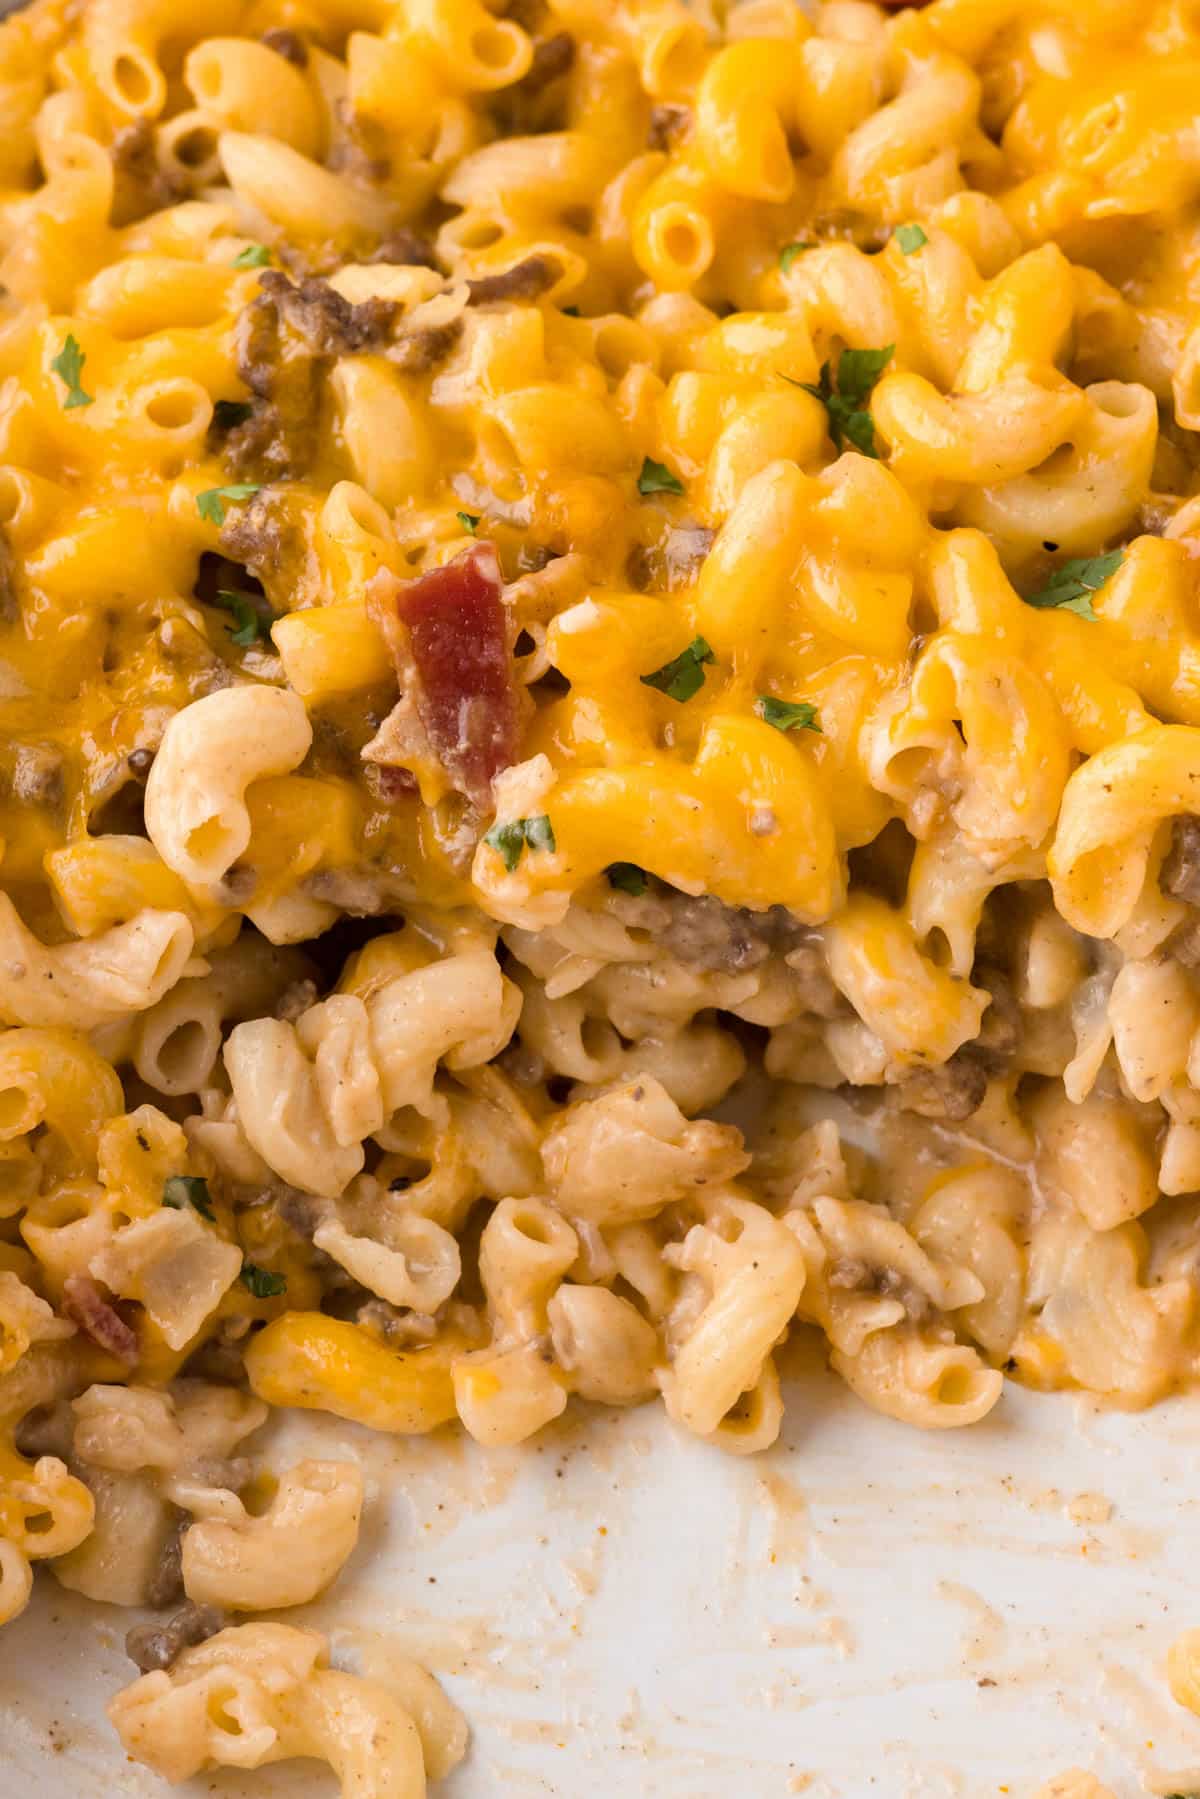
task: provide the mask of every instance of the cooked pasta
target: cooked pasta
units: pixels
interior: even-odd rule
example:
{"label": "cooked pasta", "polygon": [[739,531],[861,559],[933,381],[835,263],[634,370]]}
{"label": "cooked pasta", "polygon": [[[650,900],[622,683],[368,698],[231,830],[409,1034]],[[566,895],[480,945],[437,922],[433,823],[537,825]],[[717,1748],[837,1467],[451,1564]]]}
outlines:
{"label": "cooked pasta", "polygon": [[[735,1455],[775,1441],[786,1401],[776,1354],[792,1332],[819,1333],[834,1371],[876,1411],[930,1429],[967,1426],[999,1404],[1006,1377],[1140,1407],[1197,1378],[1200,1181],[1200,344],[1191,220],[1200,23],[1191,0],[828,0],[620,0],[215,0],[185,15],[156,0],[35,0],[0,27],[0,1301],[0,1622],[27,1605],[36,1561],[95,1600],[173,1612],[129,1639],[143,1673],[110,1708],[126,1751],[169,1778],[316,1754],[354,1795],[419,1795],[463,1753],[458,1715],[419,1668],[390,1688],[331,1669],[319,1634],[235,1615],[307,1604],[352,1556],[370,1490],[355,1462],[315,1458],[279,1471],[249,1442],[272,1406],[304,1407],[401,1435],[457,1422],[485,1445],[524,1441],[576,1403],[662,1403],[677,1426]],[[1191,1706],[1190,1648],[1172,1659],[1173,1689]],[[860,1126],[842,1146],[827,1096]],[[1072,1773],[1044,1793],[1104,1791]]]}

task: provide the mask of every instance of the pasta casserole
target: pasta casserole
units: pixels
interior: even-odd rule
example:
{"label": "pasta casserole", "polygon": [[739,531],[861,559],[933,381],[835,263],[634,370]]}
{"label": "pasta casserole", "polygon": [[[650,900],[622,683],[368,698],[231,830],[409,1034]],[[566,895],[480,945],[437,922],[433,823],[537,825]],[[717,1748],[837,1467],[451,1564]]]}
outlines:
{"label": "pasta casserole", "polygon": [[[571,1403],[662,1404],[678,1426],[735,1455],[768,1447],[781,1429],[780,1350],[791,1332],[822,1333],[832,1367],[868,1406],[922,1428],[967,1426],[999,1403],[1006,1378],[1141,1407],[1193,1380],[1200,1351],[1200,324],[1194,220],[1200,13],[1192,0],[937,0],[925,7],[773,0],[38,0],[0,26],[0,1523],[0,1622],[25,1608],[37,1562],[90,1598],[154,1613],[129,1633],[140,1675],[110,1707],[126,1751],[168,1778],[319,1754],[356,1799],[413,1799],[463,1754],[464,1725],[418,1666],[382,1685],[333,1666],[322,1634],[276,1618],[324,1589],[357,1543],[366,1487],[356,1462],[313,1458],[279,1470],[253,1445],[271,1407],[309,1408],[394,1434],[460,1426],[488,1446],[532,1438]],[[1200,1707],[1185,1648],[1171,1678]]]}

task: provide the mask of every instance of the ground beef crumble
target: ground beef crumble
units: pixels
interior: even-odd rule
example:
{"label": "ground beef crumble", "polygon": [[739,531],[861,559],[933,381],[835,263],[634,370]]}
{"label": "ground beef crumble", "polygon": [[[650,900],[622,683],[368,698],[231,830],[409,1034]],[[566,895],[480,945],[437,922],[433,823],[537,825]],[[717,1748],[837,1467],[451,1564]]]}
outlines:
{"label": "ground beef crumble", "polygon": [[474,305],[503,301],[534,299],[550,289],[561,276],[561,266],[553,257],[540,252],[535,252],[507,269],[494,274],[468,279],[469,304]]}
{"label": "ground beef crumble", "polygon": [[165,1625],[149,1624],[135,1627],[128,1632],[125,1639],[126,1653],[142,1673],[168,1669],[183,1650],[200,1644],[224,1628],[225,1618],[217,1608],[188,1601]]}
{"label": "ground beef crumble", "polygon": [[261,42],[298,68],[305,68],[308,63],[308,50],[305,41],[296,31],[281,26],[264,31]]}
{"label": "ground beef crumble", "polygon": [[186,195],[186,185],[162,167],[158,160],[154,128],[149,118],[140,117],[117,132],[110,147],[114,178],[111,217],[114,226],[121,227],[177,202]]}
{"label": "ground beef crumble", "polygon": [[892,1089],[896,1102],[903,1110],[915,1112],[924,1117],[950,1122],[962,1122],[976,1111],[984,1099],[987,1088],[987,1071],[982,1061],[971,1053],[969,1045],[944,1063],[931,1067],[918,1069],[909,1074]]}
{"label": "ground beef crumble", "polygon": [[389,342],[398,311],[394,303],[375,298],[352,304],[320,277],[309,277],[295,284],[283,271],[267,270],[261,275],[259,295],[244,309],[237,327],[237,373],[253,396],[251,415],[227,434],[224,445],[225,464],[236,473],[264,481],[301,476],[309,464],[314,450],[322,399],[330,364],[338,357],[380,350]]}
{"label": "ground beef crumble", "polygon": [[423,266],[436,271],[438,267],[436,255],[430,241],[408,227],[401,227],[383,237],[376,248],[367,259],[370,263],[385,263],[400,266]]}
{"label": "ground beef crumble", "polygon": [[1186,815],[1175,818],[1171,845],[1162,865],[1160,880],[1163,891],[1194,906],[1200,906],[1200,817]]}
{"label": "ground beef crumble", "polygon": [[673,894],[667,902],[669,915],[661,936],[662,946],[681,961],[708,970],[725,973],[743,972],[758,966],[777,948],[790,948],[802,934],[803,928],[786,908],[776,905],[762,912],[727,906],[710,894],[695,898]]}
{"label": "ground beef crumble", "polygon": [[691,121],[690,109],[683,105],[664,103],[655,105],[651,111],[647,137],[647,149],[659,151],[667,151],[673,148],[687,132]]}

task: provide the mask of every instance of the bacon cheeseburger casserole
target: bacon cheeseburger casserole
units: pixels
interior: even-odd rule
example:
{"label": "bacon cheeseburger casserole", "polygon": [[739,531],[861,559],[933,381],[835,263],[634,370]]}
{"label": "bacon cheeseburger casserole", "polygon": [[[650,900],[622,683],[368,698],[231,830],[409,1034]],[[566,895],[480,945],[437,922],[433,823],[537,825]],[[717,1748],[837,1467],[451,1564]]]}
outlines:
{"label": "bacon cheeseburger casserole", "polygon": [[[264,1495],[250,1441],[272,1405],[310,1407],[400,1434],[460,1422],[485,1445],[527,1439],[579,1397],[616,1406],[660,1397],[678,1425],[735,1454],[769,1446],[781,1425],[776,1350],[793,1326],[823,1331],[833,1367],[868,1405],[924,1428],[968,1425],[997,1404],[1005,1376],[1143,1406],[1195,1374],[1200,1169],[1200,322],[1194,297],[1200,20],[1192,0],[939,0],[925,8],[635,0],[207,0],[39,0],[0,31],[0,1366],[0,1619],[23,1610],[36,1560],[90,1597],[165,1610],[130,1638],[144,1672],[110,1707],[127,1752],[169,1777],[316,1753],[355,1795],[412,1798],[462,1753],[458,1715],[419,1669],[402,1692],[336,1671],[317,1632],[234,1617],[310,1600],[356,1543],[364,1480],[350,1462],[302,1461]],[[751,1078],[762,1100],[750,1135],[712,1114]],[[1175,1660],[1176,1693],[1200,1708],[1200,1641]]]}

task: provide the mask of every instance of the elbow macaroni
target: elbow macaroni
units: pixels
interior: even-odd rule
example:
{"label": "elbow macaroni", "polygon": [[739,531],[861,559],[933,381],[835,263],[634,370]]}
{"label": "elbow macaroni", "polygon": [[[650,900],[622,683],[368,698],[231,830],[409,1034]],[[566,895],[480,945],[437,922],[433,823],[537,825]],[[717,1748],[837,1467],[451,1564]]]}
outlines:
{"label": "elbow macaroni", "polygon": [[166,865],[190,884],[207,888],[217,884],[248,847],[253,833],[245,795],[251,784],[267,776],[287,774],[302,760],[311,742],[311,729],[303,704],[292,692],[264,686],[246,686],[212,693],[176,714],[167,727],[146,784],[145,813],[147,832]]}
{"label": "elbow macaroni", "polygon": [[353,1463],[307,1461],[286,1472],[268,1510],[257,1517],[244,1512],[198,1519],[185,1534],[182,1546],[182,1581],[187,1596],[195,1602],[238,1611],[277,1609],[309,1602],[331,1582],[351,1554],[357,1540],[363,1500],[363,1478]]}
{"label": "elbow macaroni", "polygon": [[425,1757],[419,1726],[398,1698],[383,1684],[331,1670],[326,1641],[318,1632],[259,1622],[226,1629],[198,1647],[183,1651],[170,1670],[145,1675],[113,1699],[108,1712],[128,1753],[173,1782],[219,1767],[250,1769],[293,1757],[312,1756],[327,1762],[340,1781],[343,1799],[423,1799],[426,1790]]}

